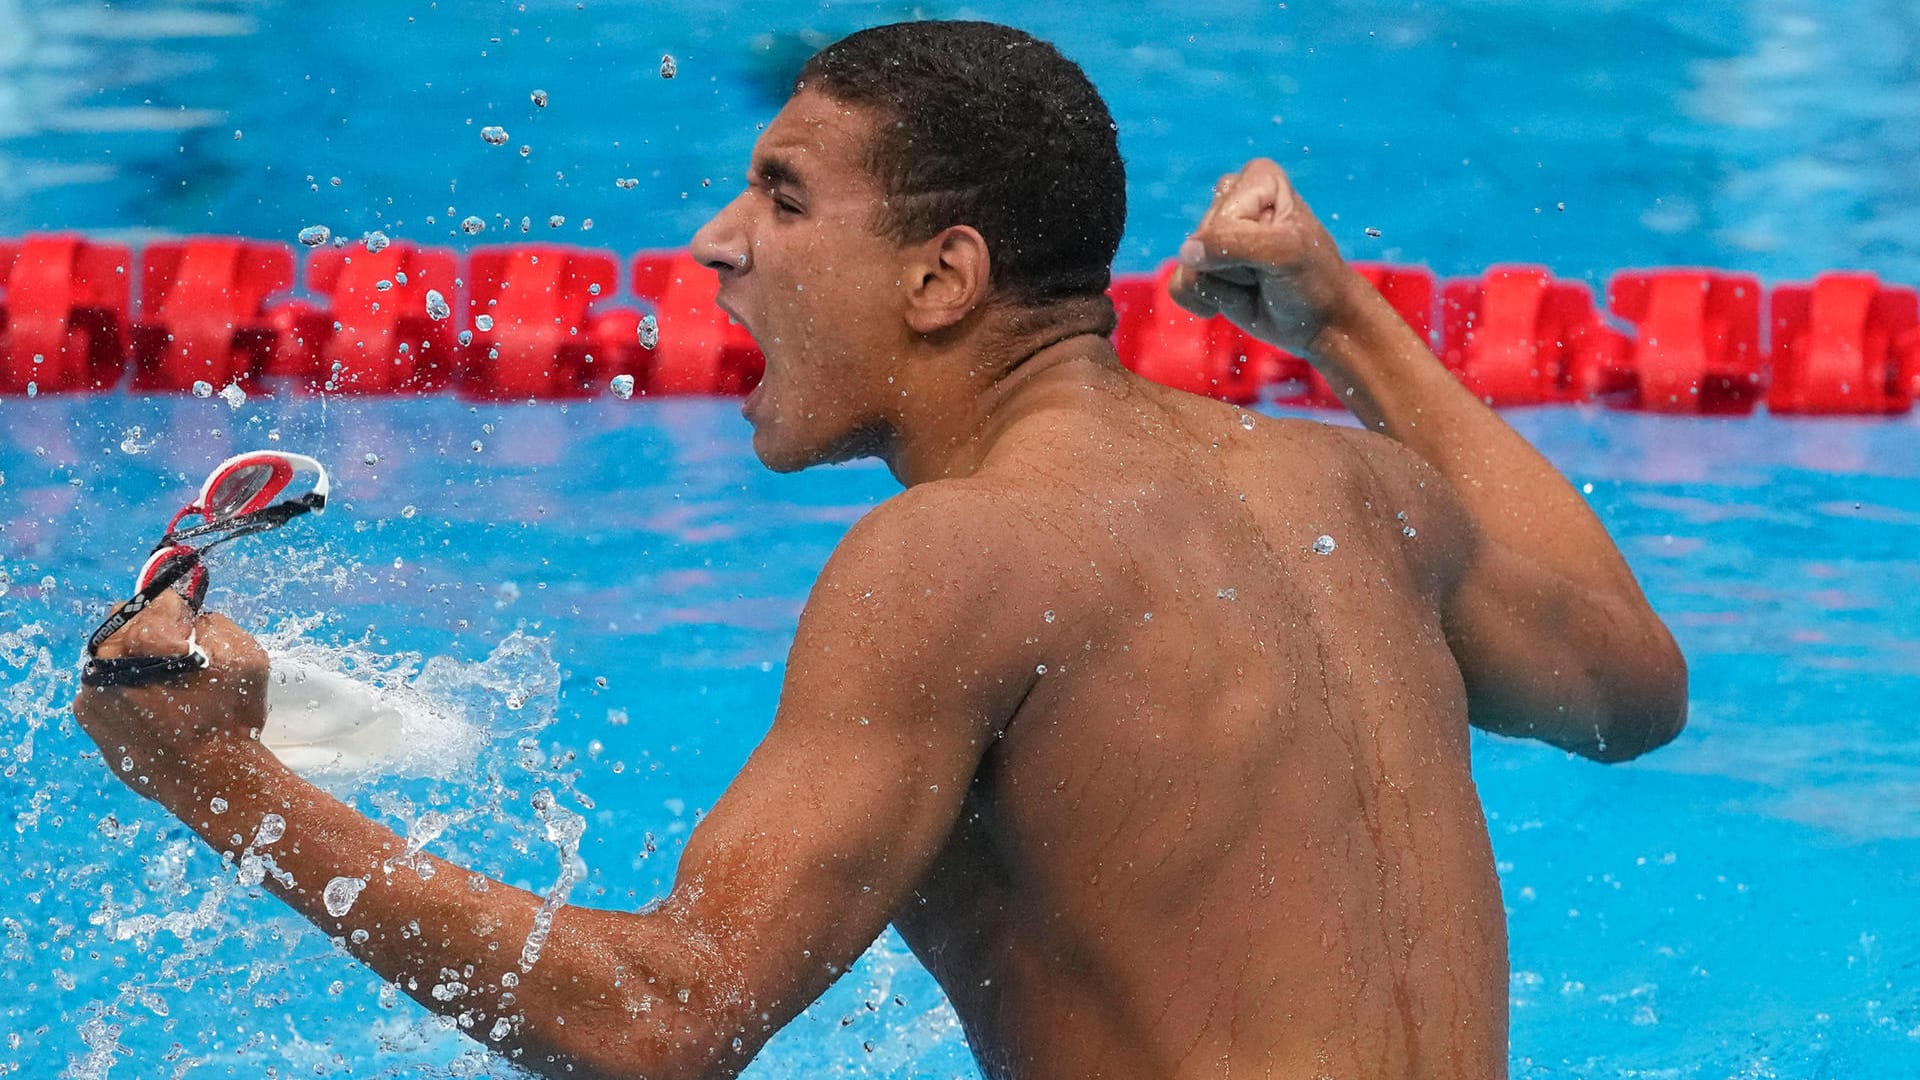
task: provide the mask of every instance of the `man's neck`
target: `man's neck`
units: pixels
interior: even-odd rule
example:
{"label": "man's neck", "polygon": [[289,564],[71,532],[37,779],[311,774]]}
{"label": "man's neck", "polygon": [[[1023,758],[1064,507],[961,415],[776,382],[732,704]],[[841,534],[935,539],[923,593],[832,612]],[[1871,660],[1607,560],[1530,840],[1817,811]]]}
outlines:
{"label": "man's neck", "polygon": [[907,388],[884,459],[902,486],[971,475],[986,457],[999,436],[1045,388],[1070,380],[1084,380],[1098,372],[1118,370],[1118,359],[1108,338],[1076,326],[1063,325],[1050,334],[1035,335],[1020,347],[1001,353],[1001,359],[982,362],[985,354],[935,356],[917,367],[927,375]]}

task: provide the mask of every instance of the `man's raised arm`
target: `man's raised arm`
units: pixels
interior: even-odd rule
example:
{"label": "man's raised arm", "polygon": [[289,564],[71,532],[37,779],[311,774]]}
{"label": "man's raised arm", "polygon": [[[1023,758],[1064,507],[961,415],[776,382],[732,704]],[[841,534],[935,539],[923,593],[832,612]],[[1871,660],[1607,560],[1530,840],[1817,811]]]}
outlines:
{"label": "man's raised arm", "polygon": [[[121,779],[179,816],[217,850],[240,854],[270,814],[284,821],[283,836],[256,849],[276,867],[265,882],[277,895],[430,1010],[454,1017],[467,1034],[539,1073],[558,1076],[679,1078],[735,1075],[769,1037],[821,993],[881,932],[947,841],[982,754],[1034,681],[1034,664],[1014,635],[988,632],[1001,623],[991,582],[1017,580],[1025,561],[1006,557],[994,537],[992,509],[933,490],[914,490],[875,511],[851,531],[821,575],[800,621],[778,713],[769,734],[688,841],[671,895],[644,914],[564,907],[543,914],[541,897],[477,876],[431,855],[408,853],[402,839],[292,774],[248,733],[261,727],[267,658],[243,632],[219,615],[202,616],[196,626],[213,664],[177,686],[81,692],[75,713]],[[113,651],[170,654],[184,648],[190,613],[170,592],[110,644]]]}
{"label": "man's raised arm", "polygon": [[1172,288],[1177,299],[1200,315],[1222,314],[1264,340],[1308,358],[1367,428],[1399,440],[1449,481],[1466,519],[1456,533],[1460,570],[1445,613],[1448,637],[1467,684],[1471,722],[1490,731],[1538,738],[1597,760],[1625,760],[1670,741],[1683,726],[1686,712],[1686,664],[1663,623],[1650,608],[1620,553],[1585,501],[1536,450],[1452,376],[1379,294],[1343,261],[1333,241],[1275,163],[1259,158],[1220,182],[1213,205],[1183,250]]}

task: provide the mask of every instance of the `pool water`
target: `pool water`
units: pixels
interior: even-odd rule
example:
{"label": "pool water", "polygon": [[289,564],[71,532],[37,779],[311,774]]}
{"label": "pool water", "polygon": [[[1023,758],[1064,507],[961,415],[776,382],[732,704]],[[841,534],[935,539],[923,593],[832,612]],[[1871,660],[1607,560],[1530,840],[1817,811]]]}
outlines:
{"label": "pool water", "polygon": [[[284,627],[288,615],[327,616],[307,637],[350,652],[365,671],[395,668],[411,653],[461,662],[456,695],[493,734],[493,748],[469,777],[359,785],[354,801],[406,833],[427,809],[479,808],[431,849],[544,893],[562,869],[531,802],[543,787],[586,823],[575,903],[634,908],[668,889],[678,847],[770,723],[793,625],[813,578],[847,525],[895,489],[885,470],[869,463],[776,477],[757,466],[731,402],[603,402],[562,407],[255,398],[235,410],[216,398],[11,401],[4,443],[0,675],[11,705],[0,739],[11,881],[0,893],[0,1068],[40,1077],[75,1063],[73,1075],[151,1075],[170,1051],[196,1075],[472,1075],[504,1070],[376,980],[115,781],[65,714],[79,639],[128,582],[156,528],[227,452],[268,444],[315,453],[336,467],[333,505],[215,566],[216,597],[254,628]],[[1692,722],[1677,743],[1630,765],[1599,767],[1547,747],[1475,734],[1473,750],[1512,928],[1512,1062],[1516,1076],[1894,1076],[1919,1067],[1920,737],[1909,724],[1920,681],[1920,424],[1867,421],[1689,420],[1556,408],[1510,416],[1588,494],[1692,661]],[[831,993],[771,1044],[749,1076],[976,1076],[950,1010],[891,933]]]}
{"label": "pool water", "polygon": [[[1527,4],[1374,0],[1250,4],[1215,0],[1046,5],[1003,0],[790,3],[786,0],[509,0],[505,2],[201,0],[0,0],[0,236],[53,227],[117,234],[218,232],[292,241],[309,224],[461,247],[530,236],[617,249],[677,247],[738,187],[751,143],[812,48],[863,25],[919,16],[1008,20],[1060,45],[1108,96],[1129,170],[1130,220],[1118,267],[1143,272],[1169,256],[1203,208],[1214,177],[1258,153],[1287,166],[1346,249],[1360,257],[1421,263],[1444,275],[1473,274],[1496,262],[1529,261],[1596,282],[1620,267],[1703,264],[1789,281],[1841,266],[1920,284],[1920,9],[1879,0],[1536,0]],[[472,213],[492,223],[477,239],[458,235],[453,223]],[[489,124],[506,128],[508,143],[492,147],[478,133]],[[661,55],[675,56],[677,77],[659,78]]]}
{"label": "pool water", "polygon": [[[1425,3],[1045,5],[514,0],[510,3],[0,0],[0,235],[69,227],[124,240],[206,231],[283,240],[312,224],[463,248],[525,237],[614,249],[676,247],[737,188],[749,145],[811,47],[860,25],[918,14],[1009,19],[1059,43],[1108,95],[1129,164],[1130,222],[1117,267],[1144,272],[1173,252],[1218,173],[1257,153],[1281,160],[1351,254],[1468,275],[1496,262],[1531,261],[1597,284],[1621,267],[1699,263],[1790,281],[1844,266],[1920,283],[1920,9],[1868,0]],[[537,892],[563,885],[576,855],[550,842],[535,801],[584,826],[571,902],[632,908],[667,890],[680,845],[770,722],[794,622],[813,577],[848,524],[894,489],[871,463],[777,478],[754,463],[732,402],[593,402],[563,406],[269,397],[257,388],[241,406],[190,397],[0,400],[0,790],[12,819],[0,827],[0,1073],[26,1076],[509,1075],[511,1071],[392,991],[113,779],[67,716],[80,637],[126,588],[156,529],[227,452],[269,446],[318,454],[336,470],[334,507],[217,564],[215,601],[273,639],[321,642],[340,665],[461,709],[489,747],[459,775],[348,784],[355,804],[417,837],[463,807],[432,849]],[[1920,736],[1912,729],[1920,660],[1920,422],[1662,419],[1584,409],[1509,414],[1590,497],[1691,659],[1692,720],[1678,742],[1639,762],[1602,768],[1535,745],[1475,735],[1474,760],[1510,914],[1515,1077],[1872,1077],[1920,1075]],[[892,934],[754,1063],[752,1078],[977,1076],[940,992]],[[452,234],[468,213],[490,222],[477,239]]]}

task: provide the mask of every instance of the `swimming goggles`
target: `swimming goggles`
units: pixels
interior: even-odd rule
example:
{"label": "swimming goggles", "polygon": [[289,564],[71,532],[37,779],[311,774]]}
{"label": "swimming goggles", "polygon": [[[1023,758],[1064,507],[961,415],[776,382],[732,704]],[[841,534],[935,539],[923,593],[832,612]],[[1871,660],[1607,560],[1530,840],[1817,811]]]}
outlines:
{"label": "swimming goggles", "polygon": [[[88,639],[81,683],[91,687],[149,685],[209,666],[209,658],[190,632],[187,652],[173,656],[97,657],[97,649],[170,587],[180,592],[196,614],[200,610],[209,584],[203,556],[214,547],[240,537],[276,528],[305,512],[323,513],[329,489],[328,474],[317,460],[302,455],[273,451],[257,451],[234,456],[217,466],[201,488],[197,499],[174,515],[165,534],[148,557],[137,578],[134,596],[98,626]],[[300,475],[311,476],[311,486],[305,493],[276,502]],[[201,517],[201,523],[181,528],[183,519]]]}

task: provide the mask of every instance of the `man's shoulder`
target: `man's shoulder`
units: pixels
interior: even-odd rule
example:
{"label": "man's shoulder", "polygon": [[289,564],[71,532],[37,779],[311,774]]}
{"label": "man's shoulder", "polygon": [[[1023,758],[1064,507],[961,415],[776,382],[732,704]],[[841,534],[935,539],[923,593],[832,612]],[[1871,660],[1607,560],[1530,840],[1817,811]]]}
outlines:
{"label": "man's shoulder", "polygon": [[1365,478],[1362,489],[1353,493],[1367,500],[1383,499],[1406,517],[1403,528],[1415,528],[1407,537],[1420,537],[1420,543],[1397,546],[1408,554],[1422,576],[1439,595],[1449,592],[1474,544],[1477,533],[1452,482],[1423,457],[1395,439],[1362,428],[1323,426],[1326,436],[1354,466],[1352,473]]}
{"label": "man's shoulder", "polygon": [[908,576],[966,584],[989,574],[998,582],[1021,577],[1034,541],[1032,520],[1027,512],[1030,496],[1013,485],[978,479],[952,479],[920,483],[883,502],[854,524],[834,551],[828,570],[865,577]]}

